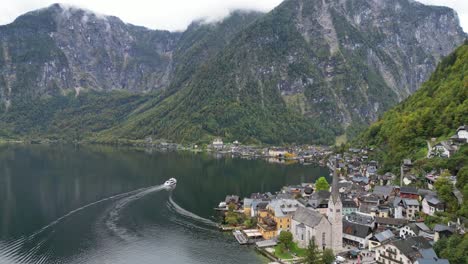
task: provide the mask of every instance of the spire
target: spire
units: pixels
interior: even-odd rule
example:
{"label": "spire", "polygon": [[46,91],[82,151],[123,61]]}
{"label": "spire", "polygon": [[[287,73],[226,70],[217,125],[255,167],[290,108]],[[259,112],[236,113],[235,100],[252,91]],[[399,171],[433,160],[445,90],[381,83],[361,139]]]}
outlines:
{"label": "spire", "polygon": [[332,199],[333,203],[336,203],[338,200],[340,196],[339,194],[338,183],[338,176],[337,172],[338,162],[338,158],[336,158],[335,163],[335,164],[333,172],[332,187]]}

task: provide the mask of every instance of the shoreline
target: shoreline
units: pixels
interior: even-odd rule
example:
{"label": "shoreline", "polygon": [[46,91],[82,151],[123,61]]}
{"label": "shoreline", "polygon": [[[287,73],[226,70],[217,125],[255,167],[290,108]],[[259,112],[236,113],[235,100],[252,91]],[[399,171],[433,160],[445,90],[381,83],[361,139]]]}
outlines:
{"label": "shoreline", "polygon": [[[0,138],[0,145],[57,145],[95,146],[122,147],[141,150],[152,150],[164,152],[168,151],[173,152],[185,152],[213,154],[220,157],[226,157],[228,156],[240,158],[256,160],[261,159],[273,163],[288,165],[295,164],[300,164],[306,166],[311,165],[315,165],[323,167],[327,167],[326,158],[333,153],[330,146],[305,145],[295,146],[288,146],[282,145],[278,146],[266,145],[252,145],[226,144],[224,149],[218,149],[207,146],[200,147],[193,143],[183,144],[168,142],[161,140],[153,142],[146,142],[142,140],[126,140],[122,139],[111,142],[107,142],[91,140],[73,141],[63,140],[37,139],[17,140]],[[289,149],[292,154],[290,157],[269,155],[267,151],[271,149]],[[309,150],[314,153],[311,155],[302,155],[294,153],[305,150]]]}

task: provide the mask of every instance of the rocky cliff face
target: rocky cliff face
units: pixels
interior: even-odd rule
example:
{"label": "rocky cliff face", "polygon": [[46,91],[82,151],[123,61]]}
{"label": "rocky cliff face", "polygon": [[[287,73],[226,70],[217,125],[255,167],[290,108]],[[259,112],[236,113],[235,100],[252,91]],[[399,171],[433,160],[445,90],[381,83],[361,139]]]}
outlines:
{"label": "rocky cliff face", "polygon": [[20,17],[12,24],[0,27],[0,42],[3,56],[0,65],[0,98],[5,102],[10,102],[15,97],[28,97],[33,98],[38,96],[62,94],[72,90],[77,94],[83,89],[92,89],[107,90],[122,89],[143,92],[166,87],[169,83],[173,51],[180,34],[163,31],[154,31],[143,28],[125,24],[118,18],[100,16],[84,10],[67,7],[56,4],[48,8],[28,13]]}
{"label": "rocky cliff face", "polygon": [[[134,92],[148,92],[167,88],[183,67],[189,68],[201,63],[222,47],[229,37],[261,14],[236,12],[222,23],[210,25],[201,22],[195,23],[184,33],[152,30],[123,23],[119,18],[99,15],[85,10],[55,4],[47,8],[28,13],[15,20],[12,24],[0,27],[0,63],[0,100],[9,107],[14,97],[32,98],[73,92],[77,94],[83,90],[126,90]],[[182,65],[191,56],[199,56],[199,59],[189,65]],[[213,47],[200,44],[216,44]],[[190,71],[186,68],[184,73]],[[194,51],[194,47],[200,49]],[[176,66],[174,61],[179,62]]]}
{"label": "rocky cliff face", "polygon": [[220,23],[210,24],[198,22],[192,24],[185,32],[177,33],[150,30],[126,24],[114,17],[104,17],[83,10],[56,5],[21,16],[12,24],[0,27],[0,107],[12,108],[16,102],[29,102],[39,98],[49,98],[73,93],[77,97],[82,90],[104,91],[123,90],[141,94],[154,91],[164,91],[161,96],[141,108],[105,134],[120,137],[143,138],[149,134],[176,140],[184,139],[193,140],[209,135],[274,142],[296,140],[307,142],[322,138],[327,142],[346,131],[350,133],[376,119],[383,112],[413,93],[435,68],[437,62],[461,44],[466,37],[459,24],[456,13],[450,8],[427,6],[411,0],[287,0],[268,14],[236,12]]}

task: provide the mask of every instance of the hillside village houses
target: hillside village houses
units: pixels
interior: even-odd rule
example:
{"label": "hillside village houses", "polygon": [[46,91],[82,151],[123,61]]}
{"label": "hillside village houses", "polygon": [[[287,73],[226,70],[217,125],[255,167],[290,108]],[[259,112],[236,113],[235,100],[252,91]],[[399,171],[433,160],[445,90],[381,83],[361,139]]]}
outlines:
{"label": "hillside village houses", "polygon": [[[331,248],[336,253],[350,252],[350,250],[367,250],[375,254],[374,258],[377,263],[393,264],[420,263],[428,263],[427,255],[441,263],[445,261],[434,256],[431,244],[441,237],[465,233],[466,219],[447,225],[440,224],[433,228],[426,226],[421,217],[422,213],[430,215],[445,211],[445,203],[437,197],[436,193],[428,188],[431,184],[424,178],[419,182],[426,188],[418,188],[395,184],[396,176],[390,173],[382,175],[377,174],[378,163],[368,159],[369,150],[351,149],[343,154],[331,155],[327,164],[333,173],[331,189],[316,191],[313,183],[305,183],[283,187],[278,193],[255,193],[246,198],[238,201],[238,208],[248,217],[256,218],[256,229],[264,240],[259,246],[276,246],[278,235],[283,231],[291,231],[294,241],[300,247],[306,248],[313,238],[318,248]],[[408,159],[402,166],[407,175],[414,164]],[[416,249],[421,241],[425,241],[424,248]],[[352,181],[356,177],[365,178],[365,181]],[[369,163],[372,168],[371,173],[367,173]],[[412,246],[411,250],[403,248],[408,245]]]}
{"label": "hillside village houses", "polygon": [[[453,154],[457,152],[461,145],[468,143],[468,126],[465,125],[458,128],[456,134],[452,136],[449,140],[443,141],[433,145],[429,151],[427,157],[430,158],[435,157],[450,158]],[[431,140],[434,142],[436,139]]]}

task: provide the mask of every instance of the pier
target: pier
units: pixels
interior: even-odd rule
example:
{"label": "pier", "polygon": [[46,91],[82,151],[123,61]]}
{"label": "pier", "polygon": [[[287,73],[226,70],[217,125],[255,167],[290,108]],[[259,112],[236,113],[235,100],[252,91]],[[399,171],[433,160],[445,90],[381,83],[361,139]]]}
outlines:
{"label": "pier", "polygon": [[234,232],[233,230],[233,234],[236,239],[239,243],[241,245],[243,245],[248,244],[248,240],[246,236],[240,231],[239,230],[235,230]]}

